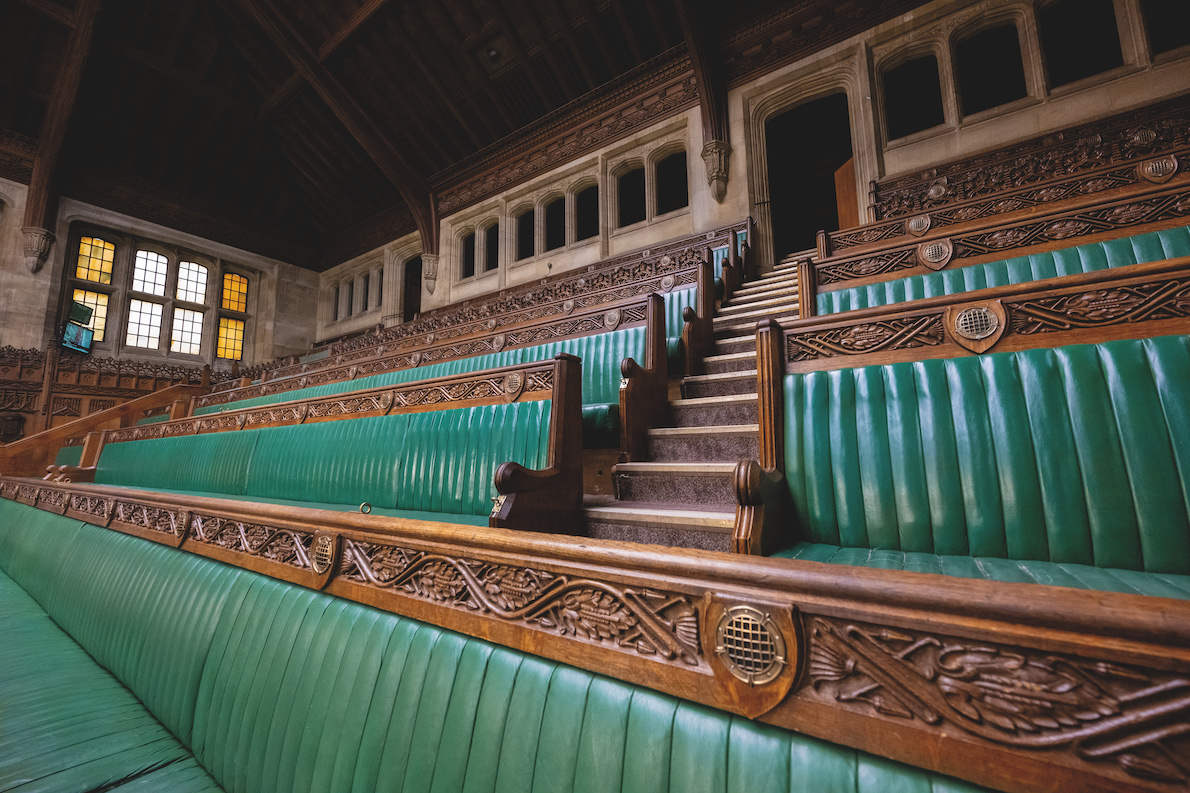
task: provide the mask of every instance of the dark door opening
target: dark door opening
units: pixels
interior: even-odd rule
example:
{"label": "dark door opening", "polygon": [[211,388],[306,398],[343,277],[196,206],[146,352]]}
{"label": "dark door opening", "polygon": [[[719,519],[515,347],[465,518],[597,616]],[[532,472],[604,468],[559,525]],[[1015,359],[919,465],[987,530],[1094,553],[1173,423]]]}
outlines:
{"label": "dark door opening", "polygon": [[422,260],[420,256],[407,261],[404,266],[403,291],[402,322],[412,321],[421,311],[421,292]]}
{"label": "dark door opening", "polygon": [[[790,253],[815,247],[818,230],[839,230],[840,202],[836,190],[836,172],[852,159],[852,147],[847,97],[840,92],[806,103],[769,119],[766,123],[766,141],[770,210],[775,260],[779,261]],[[845,207],[844,217],[853,217],[856,210]],[[855,201],[853,189],[845,200]]]}

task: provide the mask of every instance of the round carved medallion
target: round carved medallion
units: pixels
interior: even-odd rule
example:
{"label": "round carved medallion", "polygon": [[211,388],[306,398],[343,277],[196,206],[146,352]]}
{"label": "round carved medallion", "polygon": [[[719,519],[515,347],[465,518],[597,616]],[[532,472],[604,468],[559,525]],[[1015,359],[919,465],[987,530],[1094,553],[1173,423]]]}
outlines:
{"label": "round carved medallion", "polygon": [[915,236],[920,236],[930,229],[931,225],[931,217],[927,214],[910,217],[906,222],[906,227],[909,233]]}
{"label": "round carved medallion", "polygon": [[933,200],[941,199],[947,192],[947,187],[945,183],[941,181],[933,183],[927,193],[927,197]]}
{"label": "round carved medallion", "polygon": [[497,320],[493,318],[489,319],[485,322],[485,328],[488,330],[494,330],[497,325]]}
{"label": "round carved medallion", "polygon": [[[315,573],[319,575],[325,574],[329,570],[333,560],[334,541],[332,536],[327,534],[320,534],[315,537],[312,545],[310,555],[311,564]],[[362,513],[364,505],[361,505]]]}
{"label": "round carved medallion", "polygon": [[987,338],[995,333],[999,326],[999,319],[986,307],[978,306],[964,309],[955,316],[954,323],[954,330],[956,334],[968,340],[977,341]]}
{"label": "round carved medallion", "polygon": [[505,334],[497,334],[493,339],[493,349],[498,352],[502,350],[506,342]]}
{"label": "round carved medallion", "polygon": [[575,307],[575,301],[572,299],[568,299],[562,303],[562,309],[563,313],[568,314],[572,313]]}
{"label": "round carved medallion", "polygon": [[611,330],[617,328],[621,320],[621,313],[619,309],[612,309],[605,313],[603,319],[605,327]]}
{"label": "round carved medallion", "polygon": [[666,275],[661,279],[660,286],[663,292],[670,292],[674,288],[676,280],[673,275]]}
{"label": "round carved medallion", "polygon": [[769,615],[751,606],[739,605],[726,610],[720,619],[716,630],[715,645],[715,654],[733,676],[751,685],[761,685],[771,682],[779,676],[787,664],[785,641]]}
{"label": "round carved medallion", "polygon": [[1151,182],[1160,183],[1167,181],[1178,169],[1178,160],[1172,155],[1144,162],[1140,167],[1142,176]]}
{"label": "round carved medallion", "polygon": [[1146,146],[1152,143],[1156,140],[1157,135],[1155,131],[1149,128],[1142,128],[1133,133],[1130,139],[1130,143],[1135,146]]}
{"label": "round carved medallion", "polygon": [[410,355],[410,362],[413,367],[417,367],[419,365],[423,355],[419,352],[415,352]]}
{"label": "round carved medallion", "polygon": [[510,399],[515,399],[520,393],[523,388],[525,383],[523,375],[518,372],[510,372],[505,376],[503,385],[505,393]]}
{"label": "round carved medallion", "polygon": [[940,269],[949,262],[953,252],[953,247],[949,239],[944,239],[920,244],[917,249],[917,256],[920,264],[935,270]]}
{"label": "round carved medallion", "polygon": [[426,334],[425,343],[426,345],[430,345],[434,343],[435,337],[433,333]]}

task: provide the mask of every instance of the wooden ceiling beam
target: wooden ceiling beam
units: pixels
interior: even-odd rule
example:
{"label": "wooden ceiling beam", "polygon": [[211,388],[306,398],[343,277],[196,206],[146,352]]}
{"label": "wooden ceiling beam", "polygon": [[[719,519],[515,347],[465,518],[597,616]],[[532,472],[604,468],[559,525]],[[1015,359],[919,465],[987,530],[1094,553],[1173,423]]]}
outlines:
{"label": "wooden ceiling beam", "polygon": [[730,144],[726,82],[723,70],[723,59],[714,44],[712,17],[705,5],[705,0],[694,0],[689,4],[680,0],[674,4],[698,87],[703,144],[701,155],[704,161],[709,185],[716,201],[722,202],[725,197],[730,153]]}
{"label": "wooden ceiling beam", "polygon": [[[520,39],[515,27],[504,12],[501,4],[504,0],[493,0],[490,5],[495,11],[498,22],[515,57],[523,64],[523,68],[539,99],[542,106],[548,110],[553,107],[553,100],[537,69],[529,57]],[[460,0],[465,5],[469,5],[468,0]]]}
{"label": "wooden ceiling beam", "polygon": [[22,5],[48,18],[65,27],[72,29],[76,26],[76,13],[65,7],[51,0],[16,0]]}
{"label": "wooden ceiling beam", "polygon": [[640,46],[633,28],[624,10],[622,3],[617,0],[611,0],[610,5],[611,5],[626,39],[635,64],[639,64],[644,61],[643,52]]}
{"label": "wooden ceiling beam", "polygon": [[586,54],[576,38],[568,16],[560,0],[548,0],[551,8],[557,19],[565,41],[570,50],[573,54],[585,81],[584,92],[592,90],[603,82],[597,79]]}
{"label": "wooden ceiling beam", "polygon": [[607,66],[607,73],[613,75],[622,70],[622,67],[613,54],[601,27],[592,0],[578,0],[579,9],[587,21],[588,27],[595,40],[597,47]]}
{"label": "wooden ceiling beam", "polygon": [[49,230],[48,211],[51,203],[53,182],[92,42],[95,19],[102,0],[79,0],[74,17],[75,25],[68,40],[63,61],[55,83],[52,100],[48,107],[41,126],[26,202],[23,227],[36,230],[25,234],[27,264],[34,273],[45,263],[53,237]]}
{"label": "wooden ceiling beam", "polygon": [[324,62],[328,59],[349,39],[356,33],[388,4],[391,0],[367,0],[343,26],[324,42],[317,52],[317,58],[319,62]]}
{"label": "wooden ceiling beam", "polygon": [[481,148],[488,142],[476,130],[438,79],[433,69],[429,68],[416,44],[395,20],[389,19],[386,27],[396,38],[402,50],[415,55],[411,60],[416,66],[433,96],[426,96],[422,84],[411,74],[412,85],[418,93],[423,95],[423,102],[432,109],[439,99],[454,117],[459,126],[468,136],[472,145],[477,149]]}
{"label": "wooden ceiling beam", "polygon": [[423,251],[434,255],[438,254],[438,223],[436,203],[424,177],[393,144],[390,137],[354,99],[341,83],[317,60],[317,56],[298,36],[277,8],[274,0],[241,0],[236,6],[245,10],[284,56],[304,77],[321,99],[396,188],[411,210],[421,236]]}
{"label": "wooden ceiling beam", "polygon": [[208,100],[215,105],[238,113],[251,118],[254,114],[249,106],[225,92],[204,82],[194,74],[165,62],[125,44],[119,44],[114,48],[117,53],[136,64],[149,68],[196,95]]}
{"label": "wooden ceiling beam", "polygon": [[[485,143],[502,137],[501,132],[494,129],[488,119],[488,113],[478,106],[465,78],[456,63],[457,55],[451,53],[438,36],[438,28],[430,23],[422,11],[419,3],[412,3],[407,9],[435,47],[435,53],[441,62],[446,64],[449,75],[462,94],[466,98],[476,117],[484,127],[484,131],[487,136]],[[493,104],[507,126],[505,131],[510,131],[515,128],[500,102],[494,100]],[[484,75],[481,74],[481,80],[488,89],[492,88]],[[440,12],[442,7],[438,6]]]}
{"label": "wooden ceiling beam", "polygon": [[380,82],[387,91],[409,123],[417,127],[436,153],[434,154],[418,145],[414,136],[407,136],[406,140],[418,150],[419,156],[428,162],[432,162],[437,158],[449,162],[453,155],[445,148],[440,136],[428,128],[424,119],[408,103],[403,93],[399,91],[387,73],[379,64],[368,47],[361,43],[358,54],[363,63],[375,73],[380,75]]}
{"label": "wooden ceiling beam", "polygon": [[[528,0],[523,1],[530,22],[528,26],[534,42],[545,57],[556,76],[566,96],[568,102],[583,92],[574,85],[568,71],[557,56],[550,42],[537,11],[531,5]],[[513,26],[503,7],[503,3],[498,2],[493,5],[498,9],[498,15],[501,25]]]}

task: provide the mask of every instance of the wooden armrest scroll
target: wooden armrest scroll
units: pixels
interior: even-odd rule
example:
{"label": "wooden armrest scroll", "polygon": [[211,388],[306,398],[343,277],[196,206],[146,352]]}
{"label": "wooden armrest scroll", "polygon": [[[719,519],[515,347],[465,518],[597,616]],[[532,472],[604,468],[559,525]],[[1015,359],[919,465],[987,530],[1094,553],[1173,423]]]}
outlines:
{"label": "wooden armrest scroll", "polygon": [[575,534],[580,526],[579,514],[582,498],[582,427],[581,360],[571,355],[561,354],[555,358],[554,389],[550,418],[548,466],[540,470],[530,470],[515,462],[504,462],[495,470],[494,483],[499,494],[489,518],[489,526],[530,531]]}

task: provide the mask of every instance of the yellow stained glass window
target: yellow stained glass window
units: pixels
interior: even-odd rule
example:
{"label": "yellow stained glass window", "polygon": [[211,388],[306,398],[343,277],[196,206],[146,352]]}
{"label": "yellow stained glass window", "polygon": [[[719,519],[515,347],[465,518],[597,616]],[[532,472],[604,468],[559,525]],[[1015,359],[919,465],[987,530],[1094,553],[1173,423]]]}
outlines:
{"label": "yellow stained glass window", "polygon": [[131,300],[129,306],[128,332],[125,342],[130,346],[149,348],[157,348],[159,344],[162,315],[162,305],[147,301]]}
{"label": "yellow stained glass window", "polygon": [[195,355],[200,354],[202,330],[204,317],[202,312],[178,308],[175,308],[172,328],[171,351]]}
{"label": "yellow stained glass window", "polygon": [[93,310],[91,322],[84,326],[94,331],[93,341],[98,342],[103,341],[106,322],[109,296],[105,294],[78,289],[74,289],[72,300],[90,306]]}
{"label": "yellow stained glass window", "polygon": [[195,303],[201,303],[205,302],[208,273],[208,268],[193,262],[184,261],[179,263],[177,293],[177,299]]}
{"label": "yellow stained glass window", "polygon": [[[111,284],[112,267],[114,258],[114,245],[102,239],[90,237],[83,237],[80,242],[79,252],[76,269],[76,277],[82,279],[105,284]],[[95,339],[99,339],[98,330]]]}
{"label": "yellow stained glass window", "polygon": [[217,356],[221,358],[240,360],[242,356],[245,324],[243,320],[221,317],[219,322],[217,352]]}
{"label": "yellow stained glass window", "polygon": [[222,308],[231,311],[245,312],[247,307],[248,278],[232,273],[225,273],[223,280]]}

